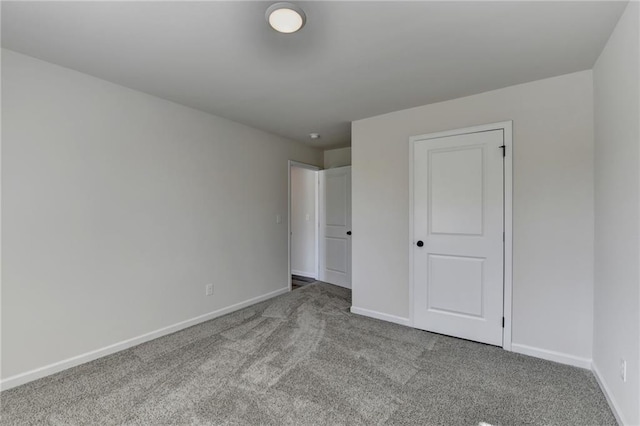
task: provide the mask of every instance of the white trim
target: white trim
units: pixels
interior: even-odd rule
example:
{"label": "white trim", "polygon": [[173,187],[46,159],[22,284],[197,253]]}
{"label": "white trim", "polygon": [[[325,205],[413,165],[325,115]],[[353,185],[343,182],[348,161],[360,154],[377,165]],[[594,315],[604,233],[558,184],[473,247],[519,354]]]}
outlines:
{"label": "white trim", "polygon": [[[287,210],[287,230],[288,252],[288,287],[290,292],[292,289],[292,280],[291,276],[293,272],[291,268],[291,168],[295,167],[307,169],[319,172],[320,168],[316,166],[292,160],[288,160],[287,175],[287,197],[288,201]],[[316,173],[316,180],[318,185],[315,185],[315,202],[316,206],[315,213],[316,224],[315,229],[316,248],[315,265],[315,277],[312,278],[318,279],[319,275],[319,237],[318,233],[319,223],[318,208],[319,196],[319,173]]]}
{"label": "white trim", "polygon": [[257,297],[186,320],[136,337],[132,338],[98,349],[38,368],[6,378],[0,381],[0,390],[6,390],[62,371],[94,360],[138,345],[215,318],[277,296],[288,292],[290,288],[283,288]]}
{"label": "white trim", "polygon": [[504,230],[505,234],[504,243],[504,281],[503,304],[503,315],[505,319],[505,323],[503,331],[503,348],[508,351],[512,351],[512,296],[513,278],[512,274],[513,268],[513,129],[513,125],[512,121],[502,122],[504,134],[504,142],[506,149],[504,161]]}
{"label": "white trim", "polygon": [[319,215],[320,209],[320,170],[317,170],[316,176],[315,189],[315,219],[316,217],[315,226],[316,255],[315,258],[315,278],[317,281],[319,277],[320,253],[320,219]]}
{"label": "white trim", "polygon": [[409,140],[409,203],[409,242],[408,246],[409,262],[409,318],[411,327],[415,327],[414,302],[414,251],[413,247],[414,239],[414,188],[414,166],[415,144],[412,137]]}
{"label": "white trim", "polygon": [[384,313],[379,312],[353,306],[350,308],[350,312],[356,314],[385,321],[394,323],[399,324],[405,326],[412,326],[410,318],[406,318]]}
{"label": "white trim", "polygon": [[318,172],[318,216],[318,244],[317,248],[318,258],[318,269],[317,280],[326,282],[325,270],[322,267],[325,262],[324,255],[324,236],[322,235],[323,229],[321,229],[322,225],[325,221],[324,216],[325,216],[324,175],[328,169]]}
{"label": "white trim", "polygon": [[625,425],[629,424],[625,420],[619,407],[615,400],[599,370],[594,362],[591,363],[591,369],[601,390],[604,394],[610,408],[613,413],[616,420],[619,425]]}
{"label": "white trim", "polygon": [[503,329],[503,350],[512,351],[512,284],[513,240],[513,200],[512,196],[513,184],[513,124],[510,120],[501,122],[414,136],[409,138],[409,192],[410,196],[409,215],[409,276],[410,280],[409,297],[410,316],[409,321],[411,326],[414,326],[414,309],[413,305],[414,285],[414,252],[413,248],[414,226],[413,210],[414,204],[413,196],[414,186],[413,177],[414,169],[413,165],[415,142],[419,140],[431,139],[496,130],[503,130],[503,142],[506,148],[504,164],[504,230],[505,234],[504,249],[504,281],[503,304],[503,315],[505,319],[505,325]]}
{"label": "white trim", "polygon": [[308,272],[296,270],[294,270],[292,268],[291,273],[293,275],[301,276],[303,277],[317,279],[317,275],[313,272]]}
{"label": "white trim", "polygon": [[513,352],[560,363],[590,370],[592,365],[592,360],[587,358],[578,357],[573,355],[534,347],[521,344],[513,343],[511,346]]}

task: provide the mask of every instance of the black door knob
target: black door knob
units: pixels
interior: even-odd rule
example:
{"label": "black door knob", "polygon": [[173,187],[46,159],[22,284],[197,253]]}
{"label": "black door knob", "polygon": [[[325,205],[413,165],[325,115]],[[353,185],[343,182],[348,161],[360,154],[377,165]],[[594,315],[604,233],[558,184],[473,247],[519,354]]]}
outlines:
{"label": "black door knob", "polygon": [[347,231],[346,234],[348,235],[352,235],[352,231]]}
{"label": "black door knob", "polygon": [[423,241],[422,240],[418,240],[420,241],[417,241],[416,245],[419,247],[423,247],[424,245]]}

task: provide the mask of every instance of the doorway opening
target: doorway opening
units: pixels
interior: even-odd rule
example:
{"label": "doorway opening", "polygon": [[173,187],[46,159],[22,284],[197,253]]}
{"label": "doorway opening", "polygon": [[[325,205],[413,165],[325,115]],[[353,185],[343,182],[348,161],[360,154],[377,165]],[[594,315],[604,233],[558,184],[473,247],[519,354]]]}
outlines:
{"label": "doorway opening", "polygon": [[289,246],[289,289],[293,290],[314,282],[318,279],[318,267],[319,195],[319,167],[293,161],[289,161],[289,212],[288,216]]}

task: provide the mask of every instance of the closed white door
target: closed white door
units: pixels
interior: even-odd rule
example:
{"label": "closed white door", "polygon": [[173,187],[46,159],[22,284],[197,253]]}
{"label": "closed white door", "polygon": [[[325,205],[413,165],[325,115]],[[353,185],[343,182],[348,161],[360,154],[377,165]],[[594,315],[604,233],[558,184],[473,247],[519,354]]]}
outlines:
{"label": "closed white door", "polygon": [[320,236],[319,259],[319,280],[351,289],[351,166],[320,171]]}
{"label": "closed white door", "polygon": [[496,130],[419,140],[413,140],[413,275],[414,280],[413,303],[414,326],[421,329],[500,346],[503,341],[504,190],[503,158],[504,130]]}

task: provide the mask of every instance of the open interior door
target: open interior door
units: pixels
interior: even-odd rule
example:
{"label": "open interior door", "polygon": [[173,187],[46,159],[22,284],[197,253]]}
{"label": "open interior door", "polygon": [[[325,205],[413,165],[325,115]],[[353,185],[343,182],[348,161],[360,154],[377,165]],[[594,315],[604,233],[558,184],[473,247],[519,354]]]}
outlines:
{"label": "open interior door", "polygon": [[319,280],[351,289],[351,166],[320,171],[320,219],[319,224],[320,228],[319,255]]}

